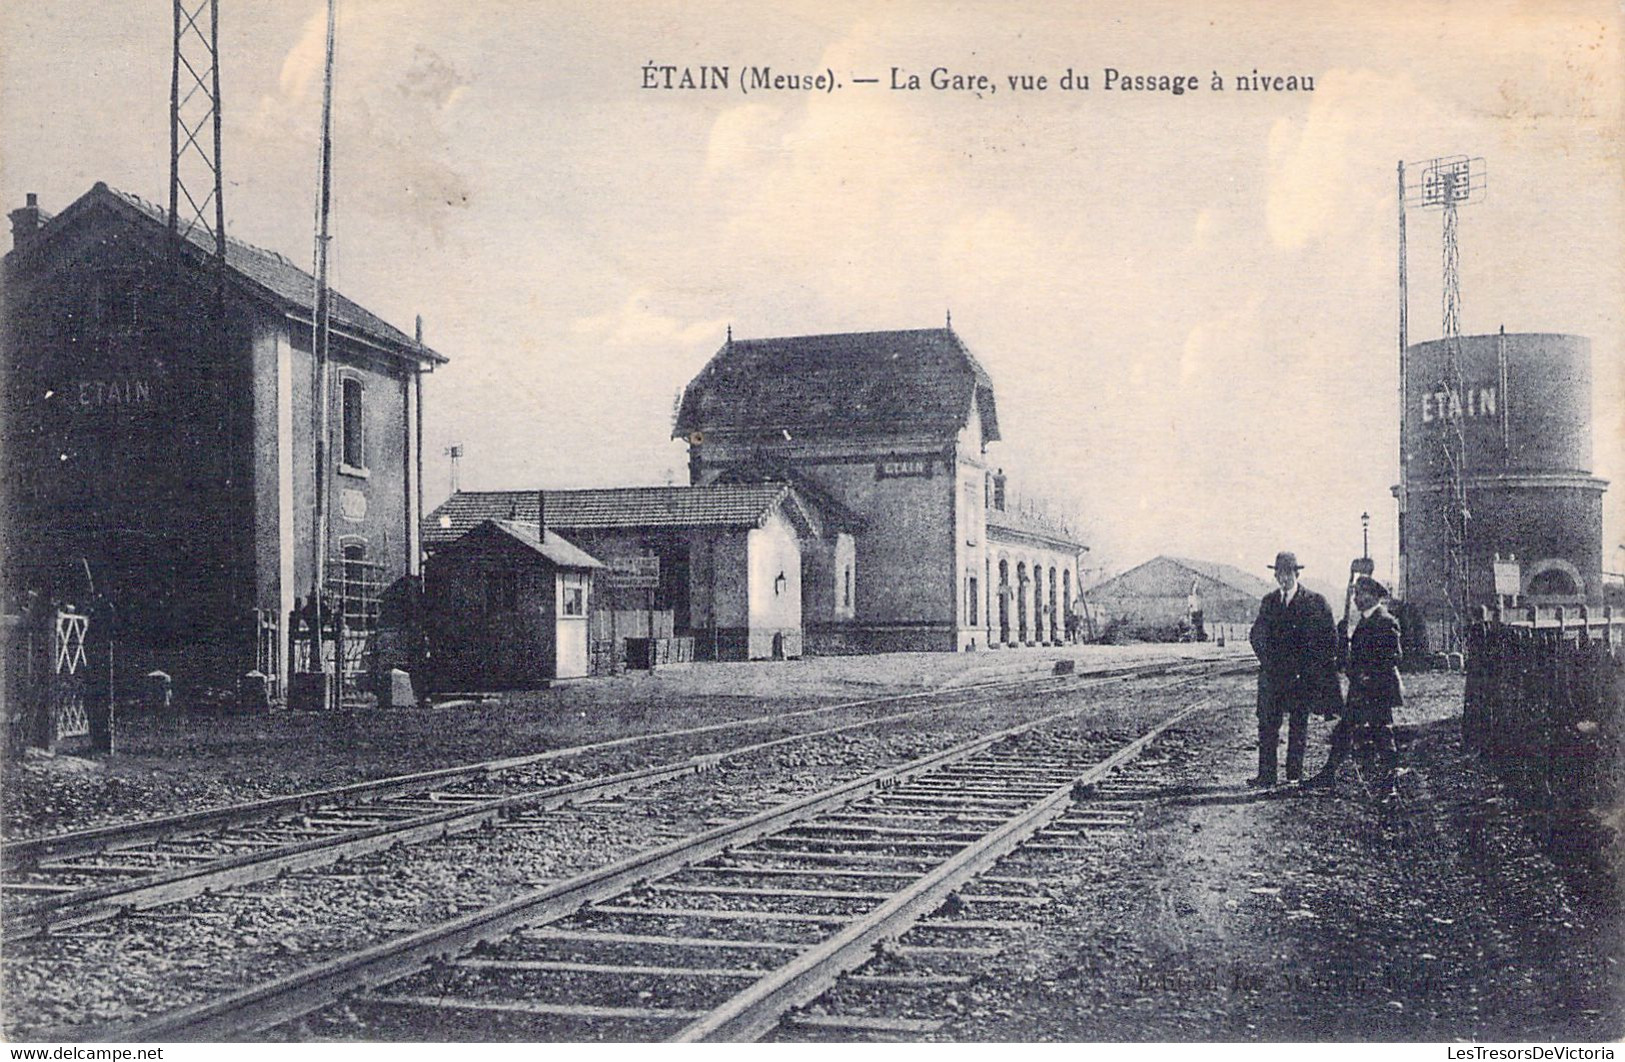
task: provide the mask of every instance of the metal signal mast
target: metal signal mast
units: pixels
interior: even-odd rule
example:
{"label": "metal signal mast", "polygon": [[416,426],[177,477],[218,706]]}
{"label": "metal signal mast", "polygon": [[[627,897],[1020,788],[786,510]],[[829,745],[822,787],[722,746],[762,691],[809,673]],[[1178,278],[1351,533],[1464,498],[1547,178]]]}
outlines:
{"label": "metal signal mast", "polygon": [[173,48],[171,90],[171,124],[169,216],[170,232],[183,241],[199,228],[211,238],[217,258],[223,262],[226,254],[221,145],[221,120],[218,33],[218,0],[173,0]]}
{"label": "metal signal mast", "polygon": [[1446,477],[1440,492],[1442,516],[1446,534],[1446,598],[1449,604],[1455,648],[1460,646],[1470,604],[1470,560],[1468,541],[1471,514],[1468,502],[1463,400],[1464,384],[1460,342],[1460,287],[1458,233],[1458,206],[1481,199],[1487,184],[1483,159],[1458,155],[1436,158],[1420,164],[1421,178],[1413,193],[1407,188],[1407,201],[1423,208],[1442,210],[1442,294],[1444,362],[1437,390],[1448,394],[1448,408],[1442,411],[1437,440]]}

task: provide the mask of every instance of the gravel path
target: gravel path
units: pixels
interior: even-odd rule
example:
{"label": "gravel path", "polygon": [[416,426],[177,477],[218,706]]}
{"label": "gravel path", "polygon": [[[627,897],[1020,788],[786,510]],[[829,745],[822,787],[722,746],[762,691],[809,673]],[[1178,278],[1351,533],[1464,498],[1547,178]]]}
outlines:
{"label": "gravel path", "polygon": [[[1614,1041],[1625,1032],[1625,942],[1617,896],[1584,895],[1539,848],[1514,805],[1459,744],[1460,677],[1427,674],[1412,681],[1398,803],[1384,808],[1359,791],[1347,773],[1340,793],[1260,796],[1239,785],[1256,761],[1249,706],[1243,699],[1212,719],[1208,753],[1168,780],[1186,791],[1150,805],[1142,828],[1101,853],[1073,861],[1046,880],[1056,903],[1044,909],[1043,928],[1012,945],[955,1000],[954,1019],[937,1038],[955,1040],[1171,1040]],[[1316,723],[1310,742],[1311,769],[1325,756],[1327,726]]]}

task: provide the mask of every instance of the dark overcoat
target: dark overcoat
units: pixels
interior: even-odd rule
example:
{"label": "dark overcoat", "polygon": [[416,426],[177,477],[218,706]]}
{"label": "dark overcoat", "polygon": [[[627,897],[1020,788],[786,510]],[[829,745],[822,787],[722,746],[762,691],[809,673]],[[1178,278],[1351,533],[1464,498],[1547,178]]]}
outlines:
{"label": "dark overcoat", "polygon": [[1249,638],[1260,663],[1259,711],[1271,710],[1330,713],[1341,707],[1341,692],[1337,681],[1338,637],[1331,610],[1324,597],[1300,584],[1290,604],[1284,605],[1279,589],[1264,596]]}
{"label": "dark overcoat", "polygon": [[1363,716],[1381,714],[1403,704],[1403,691],[1399,671],[1402,654],[1399,624],[1379,603],[1370,615],[1359,620],[1352,636],[1341,639],[1345,646],[1344,666],[1349,682],[1346,718],[1353,722],[1363,722]]}

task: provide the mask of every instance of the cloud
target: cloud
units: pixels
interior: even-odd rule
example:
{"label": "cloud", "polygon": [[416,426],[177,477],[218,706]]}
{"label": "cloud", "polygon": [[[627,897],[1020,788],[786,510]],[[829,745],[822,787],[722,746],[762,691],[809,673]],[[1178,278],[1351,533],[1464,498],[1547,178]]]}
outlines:
{"label": "cloud", "polygon": [[1269,173],[1266,194],[1266,221],[1274,247],[1294,252],[1314,240],[1346,236],[1355,231],[1364,204],[1393,194],[1392,184],[1380,185],[1369,180],[1375,160],[1397,159],[1404,153],[1389,115],[1406,115],[1406,126],[1448,128],[1448,122],[1406,76],[1389,77],[1366,70],[1331,70],[1318,79],[1312,102],[1303,116],[1277,119],[1268,136]]}
{"label": "cloud", "polygon": [[[387,10],[381,7],[355,6],[340,10],[336,32],[332,121],[336,171],[345,175],[335,189],[366,188],[366,195],[344,199],[345,212],[386,223],[365,227],[398,229],[403,222],[426,227],[437,242],[445,237],[452,211],[466,207],[477,186],[453,147],[452,129],[456,128],[472,80],[446,58],[422,43],[407,45],[392,28]],[[317,11],[306,21],[281,64],[274,91],[262,94],[233,139],[234,153],[248,152],[314,188],[313,173],[319,139],[326,32],[325,12]]]}
{"label": "cloud", "polygon": [[726,323],[716,319],[685,322],[674,316],[658,312],[651,307],[655,296],[647,288],[631,294],[618,306],[603,313],[575,319],[571,325],[571,333],[580,340],[597,345],[624,348],[630,347],[652,350],[688,349],[714,342],[724,333]]}

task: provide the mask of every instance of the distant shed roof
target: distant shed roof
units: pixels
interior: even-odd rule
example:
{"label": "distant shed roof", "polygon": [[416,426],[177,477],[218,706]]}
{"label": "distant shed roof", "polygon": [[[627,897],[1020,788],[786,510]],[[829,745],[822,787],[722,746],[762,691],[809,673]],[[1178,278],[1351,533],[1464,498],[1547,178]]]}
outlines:
{"label": "distant shed roof", "polygon": [[[685,487],[675,486],[546,491],[547,526],[579,531],[622,528],[758,527],[766,514],[792,496],[792,487],[781,482]],[[423,520],[422,536],[425,547],[433,549],[457,538],[484,520],[513,521],[534,527],[537,521],[537,490],[513,491],[459,491]]]}
{"label": "distant shed roof", "polygon": [[955,431],[964,424],[974,401],[987,441],[1000,438],[991,377],[954,332],[947,328],[834,334],[728,341],[684,390],[673,437],[709,430],[878,429],[888,431],[912,428]]}
{"label": "distant shed roof", "polygon": [[[285,309],[313,313],[315,278],[281,255],[229,237],[226,242],[226,263],[233,274],[263,297],[268,297]],[[168,231],[168,211],[152,203],[99,182],[60,213],[49,217],[28,244],[32,247],[68,228],[96,204],[107,204],[127,219]],[[389,348],[392,352],[438,364],[449,360],[336,291],[330,291],[330,321],[336,331],[349,331]],[[192,250],[211,255],[215,249],[212,238],[201,228],[192,228],[185,237]]]}
{"label": "distant shed roof", "polygon": [[1227,564],[1163,555],[1159,555],[1087,590],[1091,597],[1133,596],[1184,596],[1189,593],[1191,583],[1198,579],[1221,585],[1247,597],[1259,599],[1276,588],[1274,583]]}

